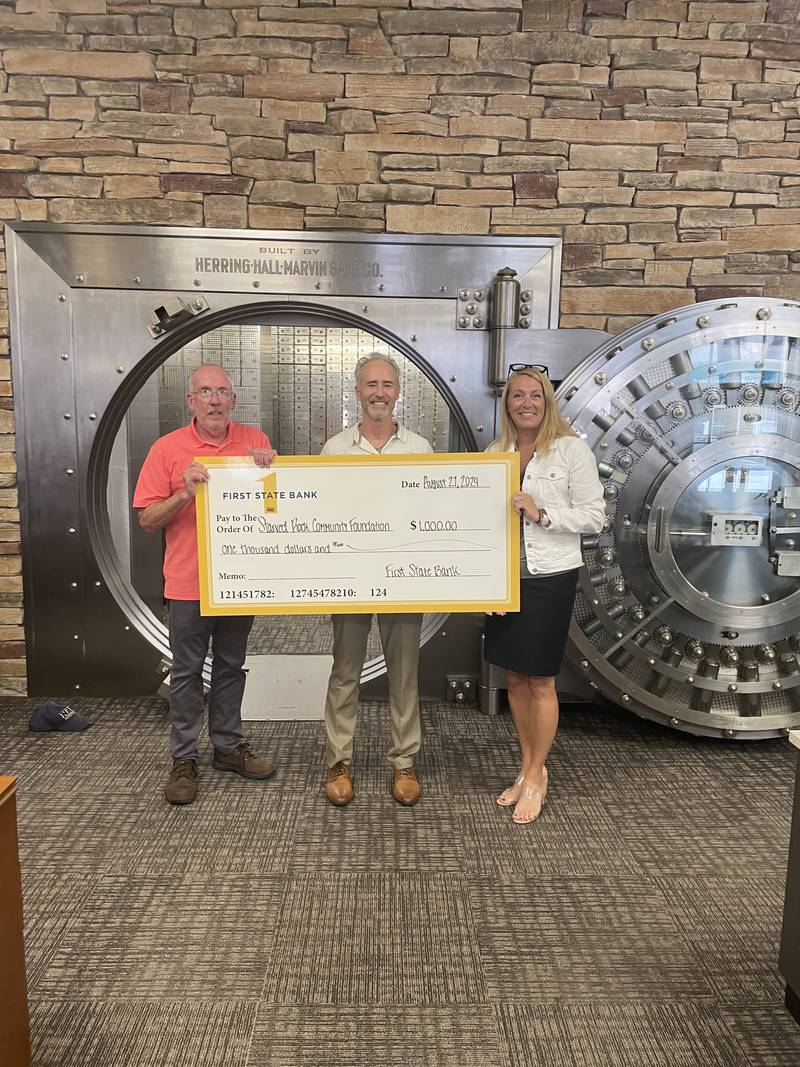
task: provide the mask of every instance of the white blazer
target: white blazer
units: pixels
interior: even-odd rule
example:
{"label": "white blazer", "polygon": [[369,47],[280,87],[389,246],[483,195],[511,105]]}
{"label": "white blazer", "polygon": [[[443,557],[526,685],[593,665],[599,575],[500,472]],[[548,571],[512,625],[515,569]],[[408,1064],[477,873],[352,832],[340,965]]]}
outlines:
{"label": "white blazer", "polygon": [[[605,519],[605,502],[594,455],[586,443],[578,437],[565,436],[556,439],[545,454],[535,453],[524,472],[521,490],[531,495],[537,506],[545,509],[551,525],[545,529],[524,517],[524,545],[528,570],[532,575],[557,573],[582,566],[580,534],[597,534],[602,530]],[[499,441],[493,441],[485,451],[501,451]]]}

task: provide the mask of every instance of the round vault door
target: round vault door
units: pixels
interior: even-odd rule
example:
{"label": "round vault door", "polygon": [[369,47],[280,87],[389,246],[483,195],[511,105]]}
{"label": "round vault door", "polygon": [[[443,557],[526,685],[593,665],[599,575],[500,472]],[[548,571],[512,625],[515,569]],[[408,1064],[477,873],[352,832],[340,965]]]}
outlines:
{"label": "round vault door", "polygon": [[604,487],[608,518],[600,537],[584,538],[585,561],[570,639],[569,659],[604,696],[642,715],[694,733],[742,738],[772,736],[800,722],[800,305],[743,298],[733,303],[695,305],[645,323],[597,350],[563,383],[559,395],[564,413],[594,450]]}
{"label": "round vault door", "polygon": [[[359,358],[373,353],[390,355],[399,365],[401,393],[395,414],[409,429],[429,439],[435,451],[461,451],[466,445],[453,417],[454,399],[446,398],[419,366],[389,343],[360,328],[323,324],[242,322],[223,325],[193,339],[173,354],[153,373],[131,403],[112,450],[107,497],[112,536],[120,568],[155,619],[163,619],[161,539],[144,533],[132,517],[131,502],[138,474],[153,440],[187,423],[189,416],[185,398],[191,373],[202,363],[218,363],[229,372],[237,395],[235,420],[263,427],[280,455],[317,455],[326,439],[359,419],[360,411],[354,392],[354,369]],[[328,616],[256,616],[248,647],[248,656],[330,654],[332,635]],[[363,681],[386,671],[376,624],[372,626]],[[441,623],[441,616],[430,615],[423,620],[422,643],[426,642]]]}

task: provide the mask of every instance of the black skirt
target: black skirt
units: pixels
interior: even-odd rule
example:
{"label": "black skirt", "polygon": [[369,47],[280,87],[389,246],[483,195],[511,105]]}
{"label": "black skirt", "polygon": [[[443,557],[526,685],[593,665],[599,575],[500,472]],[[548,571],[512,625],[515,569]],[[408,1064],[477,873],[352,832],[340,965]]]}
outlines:
{"label": "black skirt", "polygon": [[487,616],[485,623],[484,657],[487,662],[523,675],[545,677],[557,675],[560,671],[575,598],[578,568],[561,573],[521,579],[520,612],[510,612],[504,616]]}

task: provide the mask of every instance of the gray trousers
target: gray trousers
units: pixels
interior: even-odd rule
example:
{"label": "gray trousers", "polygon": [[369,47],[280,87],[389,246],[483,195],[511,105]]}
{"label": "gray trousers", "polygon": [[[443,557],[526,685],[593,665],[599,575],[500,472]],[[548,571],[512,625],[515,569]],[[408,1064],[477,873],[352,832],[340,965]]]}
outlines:
{"label": "gray trousers", "polygon": [[[419,642],[422,618],[421,614],[378,614],[377,618],[388,674],[392,745],[387,757],[396,769],[410,767],[421,743],[418,676]],[[343,614],[332,616],[334,636],[333,651],[334,662],[328,686],[325,711],[327,742],[327,763],[329,767],[340,761],[351,762],[353,752],[353,740],[358,714],[359,681],[365,660],[367,641],[372,619],[371,614]]]}
{"label": "gray trousers", "polygon": [[204,707],[202,672],[210,641],[212,641],[212,667],[208,709],[208,732],[214,747],[224,753],[231,752],[243,739],[241,720],[241,707],[246,677],[243,667],[248,637],[253,624],[253,616],[201,616],[199,601],[169,600],[169,637],[173,663],[170,684],[171,752],[174,759],[198,759],[197,743],[203,723]]}

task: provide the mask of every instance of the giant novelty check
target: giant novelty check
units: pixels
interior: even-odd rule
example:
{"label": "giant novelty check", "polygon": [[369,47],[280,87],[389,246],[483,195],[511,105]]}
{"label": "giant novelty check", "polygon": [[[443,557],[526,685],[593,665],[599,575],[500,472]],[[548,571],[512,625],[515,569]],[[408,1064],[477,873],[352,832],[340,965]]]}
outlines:
{"label": "giant novelty check", "polygon": [[509,499],[519,486],[518,454],[482,453],[422,455],[279,457],[269,469],[258,468],[250,458],[203,458],[211,477],[198,491],[196,508],[202,614],[206,615],[519,610],[519,524]]}

